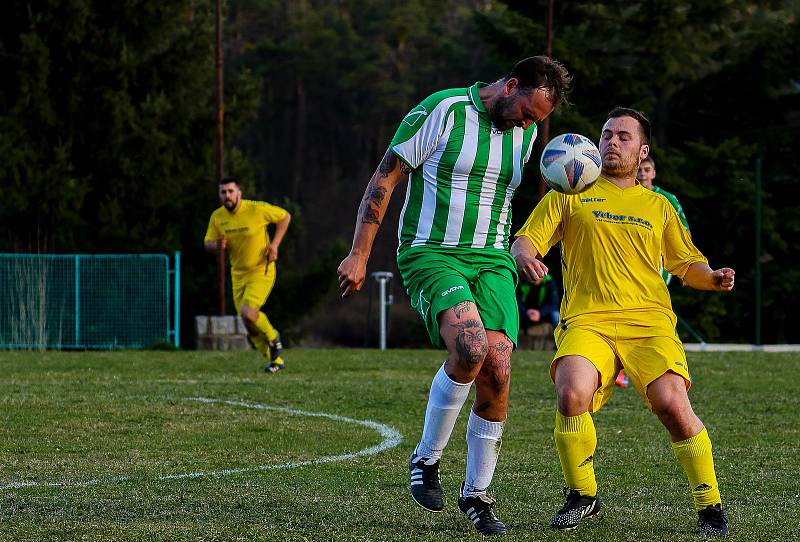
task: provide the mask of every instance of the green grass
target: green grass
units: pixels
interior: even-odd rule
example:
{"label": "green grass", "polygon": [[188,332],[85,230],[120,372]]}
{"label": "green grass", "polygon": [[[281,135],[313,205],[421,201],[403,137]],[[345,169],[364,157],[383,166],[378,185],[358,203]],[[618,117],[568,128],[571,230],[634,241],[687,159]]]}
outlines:
{"label": "green grass", "polygon": [[[421,432],[428,387],[444,353],[432,351],[304,350],[287,350],[288,369],[276,375],[262,375],[254,353],[164,352],[61,353],[0,352],[0,541],[109,541],[358,540],[362,541],[469,540],[481,538],[456,508],[455,495],[464,471],[466,417],[463,413],[443,460],[443,481],[448,495],[444,514],[429,514],[416,507],[407,495],[406,461]],[[522,352],[515,355],[510,416],[493,488],[498,514],[511,530],[507,540],[677,541],[698,539],[687,483],[671,452],[668,436],[632,389],[620,390],[595,418],[599,442],[595,464],[605,508],[602,516],[567,535],[549,530],[550,514],[561,505],[561,475],[552,440],[554,392],[547,376],[548,353]],[[796,510],[800,507],[800,426],[797,413],[800,357],[794,354],[704,353],[688,355],[696,383],[690,394],[696,410],[709,429],[713,441],[718,474],[733,530],[730,540],[796,540],[800,535]],[[399,446],[377,454],[340,462],[258,470],[253,469],[352,453],[379,444],[383,437],[374,429],[337,420],[193,401],[194,397],[236,400],[373,421],[393,427],[404,436]],[[242,473],[163,480],[172,474],[217,472],[228,469],[244,469]],[[38,486],[10,488],[21,481],[37,482]]]}

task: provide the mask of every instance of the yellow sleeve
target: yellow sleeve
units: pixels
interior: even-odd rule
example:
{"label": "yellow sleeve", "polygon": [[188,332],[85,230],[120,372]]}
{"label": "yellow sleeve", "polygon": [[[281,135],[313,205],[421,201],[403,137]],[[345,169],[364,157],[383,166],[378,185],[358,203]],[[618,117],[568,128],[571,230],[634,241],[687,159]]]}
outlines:
{"label": "yellow sleeve", "polygon": [[674,208],[668,205],[668,216],[664,232],[662,252],[664,261],[664,268],[673,275],[683,278],[690,265],[697,262],[708,263],[707,259],[694,245],[688,232],[683,226],[677,213]]}
{"label": "yellow sleeve", "polygon": [[563,217],[566,204],[565,196],[551,189],[538,203],[523,226],[514,236],[518,237],[525,236],[532,242],[540,256],[546,255],[550,248],[559,242],[563,235]]}
{"label": "yellow sleeve", "polygon": [[259,209],[264,219],[268,223],[275,223],[279,222],[285,218],[287,214],[287,211],[281,207],[264,202],[259,202]]}
{"label": "yellow sleeve", "polygon": [[217,226],[215,218],[215,214],[212,214],[210,218],[207,230],[204,241],[205,242],[219,239],[219,238],[223,237],[223,233]]}

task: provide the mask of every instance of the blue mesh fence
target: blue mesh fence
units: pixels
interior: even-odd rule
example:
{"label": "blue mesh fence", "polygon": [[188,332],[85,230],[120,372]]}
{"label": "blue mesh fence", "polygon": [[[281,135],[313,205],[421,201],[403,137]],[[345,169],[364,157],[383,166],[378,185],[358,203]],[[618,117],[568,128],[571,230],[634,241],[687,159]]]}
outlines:
{"label": "blue mesh fence", "polygon": [[179,299],[179,253],[175,253],[175,269],[170,269],[170,259],[162,254],[128,255],[56,255],[0,254],[0,348],[86,348],[90,349],[139,348],[165,342],[179,346],[179,335],[177,330]]}

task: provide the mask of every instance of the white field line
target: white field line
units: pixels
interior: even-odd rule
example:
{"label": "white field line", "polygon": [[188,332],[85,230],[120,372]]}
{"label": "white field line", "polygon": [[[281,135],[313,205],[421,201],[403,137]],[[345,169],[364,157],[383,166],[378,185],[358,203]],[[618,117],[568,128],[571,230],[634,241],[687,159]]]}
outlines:
{"label": "white field line", "polygon": [[[272,465],[261,465],[234,469],[200,472],[192,472],[158,476],[155,480],[164,481],[213,477],[221,477],[251,472],[296,468],[305,466],[351,460],[358,457],[374,455],[397,446],[402,442],[402,435],[392,427],[369,420],[360,420],[328,413],[310,412],[282,407],[239,401],[221,400],[202,397],[195,397],[188,400],[209,404],[222,404],[260,410],[281,412],[285,414],[311,417],[326,418],[334,421],[360,425],[373,429],[380,433],[383,439],[379,444],[353,453],[321,457],[316,459]],[[102,478],[79,481],[45,482],[23,481],[0,485],[0,490],[7,490],[42,487],[81,488],[98,485],[119,483],[134,480],[144,481],[143,477],[123,476],[110,476]]]}

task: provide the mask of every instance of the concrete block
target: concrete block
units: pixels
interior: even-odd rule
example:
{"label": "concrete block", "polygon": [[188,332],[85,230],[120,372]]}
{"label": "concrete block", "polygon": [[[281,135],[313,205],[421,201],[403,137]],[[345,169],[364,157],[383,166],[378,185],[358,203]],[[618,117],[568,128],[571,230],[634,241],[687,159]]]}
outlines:
{"label": "concrete block", "polygon": [[204,315],[195,316],[195,322],[196,334],[198,337],[210,334],[209,333],[209,317]]}
{"label": "concrete block", "polygon": [[241,316],[237,316],[235,319],[235,333],[241,335],[247,335],[248,331]]}
{"label": "concrete block", "polygon": [[210,319],[211,322],[210,327],[210,334],[215,336],[235,334],[235,318],[232,316],[211,316]]}
{"label": "concrete block", "polygon": [[250,346],[245,335],[239,334],[228,336],[229,346],[229,350],[251,350]]}
{"label": "concrete block", "polygon": [[214,338],[209,335],[203,335],[197,337],[197,346],[196,344],[198,350],[211,350],[215,349],[215,345]]}

